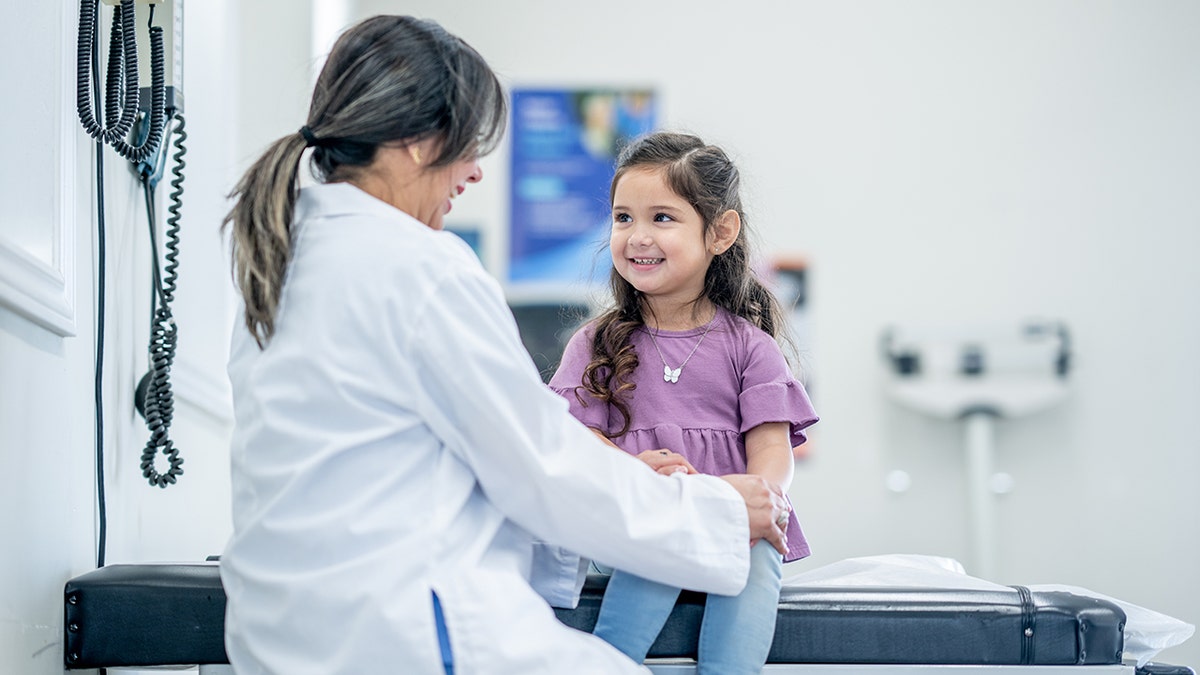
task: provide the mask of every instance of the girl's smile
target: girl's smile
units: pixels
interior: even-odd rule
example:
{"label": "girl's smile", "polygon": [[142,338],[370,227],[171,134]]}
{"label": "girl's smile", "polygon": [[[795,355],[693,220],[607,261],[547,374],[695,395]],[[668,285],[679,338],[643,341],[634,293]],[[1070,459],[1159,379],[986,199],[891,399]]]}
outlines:
{"label": "girl's smile", "polygon": [[630,170],[618,180],[613,197],[613,223],[610,241],[610,248],[614,266],[618,273],[646,296],[653,304],[665,303],[673,305],[693,302],[703,294],[705,275],[712,257],[702,216],[689,203],[670,188],[661,169],[653,168]]}

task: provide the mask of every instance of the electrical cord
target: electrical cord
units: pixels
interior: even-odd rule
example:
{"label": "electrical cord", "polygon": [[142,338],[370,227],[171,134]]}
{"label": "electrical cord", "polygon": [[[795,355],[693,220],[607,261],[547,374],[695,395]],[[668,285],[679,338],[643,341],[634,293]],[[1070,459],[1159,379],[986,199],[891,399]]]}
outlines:
{"label": "electrical cord", "polygon": [[[77,112],[86,133],[96,141],[97,267],[96,326],[94,380],[95,432],[95,467],[98,522],[98,539],[96,547],[96,567],[105,565],[107,533],[107,507],[104,472],[104,415],[103,384],[106,278],[106,234],[104,188],[104,145],[110,145],[125,158],[137,163],[157,152],[161,142],[165,120],[165,67],[162,29],[152,25],[154,8],[150,8],[151,86],[149,128],[146,138],[134,146],[124,141],[139,114],[140,85],[138,77],[134,0],[123,0],[113,11],[108,58],[107,81],[102,104],[97,37],[99,30],[98,0],[81,0],[77,44]],[[177,454],[172,459],[172,469],[178,469],[178,461]],[[106,122],[102,127],[97,121],[100,117]]]}
{"label": "electrical cord", "polygon": [[[156,152],[161,141],[165,122],[165,66],[163,28],[151,25],[149,31],[151,54],[151,90],[150,131],[146,139],[138,145],[131,145],[125,140],[138,114],[139,100],[138,65],[134,21],[134,0],[124,0],[114,8],[105,94],[106,109],[103,114],[94,113],[88,81],[88,71],[94,72],[98,57],[95,53],[96,35],[98,31],[98,0],[82,0],[80,7],[77,76],[77,109],[82,125],[90,137],[111,146],[123,157],[135,163],[143,161]],[[98,116],[105,118],[104,126],[97,121]]]}
{"label": "electrical cord", "polygon": [[[153,485],[163,488],[175,483],[183,471],[183,461],[168,434],[175,409],[169,374],[175,358],[178,332],[170,307],[177,287],[180,220],[183,189],[183,177],[186,133],[184,115],[175,112],[174,147],[170,201],[165,238],[166,264],[160,271],[154,205],[154,192],[159,176],[152,165],[144,163],[138,167],[142,179],[147,208],[153,263],[153,310],[149,351],[149,371],[143,379],[145,390],[142,411],[151,434],[141,458],[142,475]],[[167,457],[170,467],[164,474],[155,469],[155,459],[160,452]]]}
{"label": "electrical cord", "polygon": [[[103,388],[103,366],[105,322],[105,285],[106,274],[104,178],[104,142],[96,138],[96,188],[98,213],[97,218],[97,274],[98,278],[97,289],[95,366],[94,379],[96,488],[98,507],[98,535],[96,559],[97,569],[105,565],[107,528],[104,465]],[[87,48],[92,56],[89,70],[97,108],[99,106],[99,75],[97,61],[98,46],[93,39]],[[80,65],[81,72],[86,69]],[[80,50],[85,49],[81,43]]]}
{"label": "electrical cord", "polygon": [[[109,84],[105,100],[109,109],[104,117],[109,128],[101,127],[96,120],[101,114],[92,110],[92,98],[88,83],[89,74],[97,83],[96,64],[98,57],[96,46],[96,35],[98,31],[98,0],[81,0],[77,48],[77,111],[85,130],[91,138],[107,144],[111,137],[122,137],[130,131],[137,111],[136,106],[122,105],[121,100],[136,101],[139,91],[136,79],[124,78],[126,70],[137,71],[136,43],[134,33],[134,13],[123,11],[123,5],[115,8],[110,36],[113,43],[119,43],[121,47],[109,53]],[[125,87],[124,97],[120,97],[119,87],[123,83]],[[100,92],[96,92],[95,99],[99,109]],[[121,111],[119,118],[115,114],[114,107],[119,107]]]}

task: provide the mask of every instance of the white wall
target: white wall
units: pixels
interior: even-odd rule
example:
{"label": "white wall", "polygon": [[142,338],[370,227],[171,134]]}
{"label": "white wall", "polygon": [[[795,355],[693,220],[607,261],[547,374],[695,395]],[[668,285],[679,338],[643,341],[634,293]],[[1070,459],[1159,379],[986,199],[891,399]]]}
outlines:
{"label": "white wall", "polygon": [[[0,112],[7,161],[0,175],[0,480],[0,533],[7,553],[0,559],[0,673],[62,673],[62,584],[94,566],[97,540],[93,387],[97,280],[94,145],[84,134],[74,111],[78,3],[39,3],[0,27],[0,44],[6,63],[0,83],[8,101],[23,101]],[[186,3],[185,86],[188,141],[176,317],[180,329],[179,350],[173,372],[177,406],[171,435],[186,462],[178,484],[163,490],[147,485],[138,464],[149,433],[132,407],[133,388],[146,370],[150,268],[148,234],[142,198],[127,162],[105,149],[108,280],[103,383],[107,509],[107,563],[200,559],[220,552],[229,533],[228,436],[230,421],[224,362],[232,311],[228,271],[217,227],[226,208],[224,198],[240,168],[235,150],[236,80],[241,64],[237,43],[225,39],[240,32],[233,2]],[[169,188],[165,180],[157,192],[162,205]],[[107,36],[108,7],[102,22]],[[167,215],[160,205],[160,226]]]}
{"label": "white wall", "polygon": [[[996,581],[1021,584],[1064,583],[1083,586],[1189,621],[1200,622],[1200,491],[1200,443],[1191,428],[1200,393],[1200,267],[1193,258],[1199,249],[1200,120],[1200,5],[1193,3],[1056,1],[780,2],[466,2],[359,0],[354,14],[407,13],[435,19],[478,49],[511,85],[655,85],[667,126],[692,130],[731,149],[747,175],[750,218],[771,251],[804,254],[811,260],[813,393],[823,420],[814,428],[811,459],[799,468],[793,495],[814,547],[813,558],[788,566],[793,573],[852,556],[898,552],[952,556],[971,568],[961,427],[900,409],[886,398],[878,340],[885,326],[906,321],[1018,322],[1035,316],[1064,319],[1076,339],[1068,401],[1048,412],[998,424],[995,468],[1014,475],[1016,490],[998,500]],[[485,163],[486,178],[452,216],[488,226],[487,234],[504,242],[506,149]],[[1160,654],[1162,660],[1200,665],[1200,641]],[[888,493],[883,478],[892,469],[906,470],[914,482],[907,494]],[[493,269],[503,274],[503,245],[487,256]]]}
{"label": "white wall", "polygon": [[[857,555],[907,551],[952,556],[970,564],[959,428],[897,409],[882,395],[885,374],[876,349],[879,332],[894,321],[955,318],[1013,321],[1039,315],[1065,319],[1077,340],[1071,397],[1055,410],[999,426],[997,467],[1016,476],[1016,490],[999,501],[999,582],[1078,584],[1197,623],[1200,444],[1187,429],[1200,400],[1200,269],[1188,257],[1200,247],[1195,185],[1200,184],[1200,84],[1193,75],[1200,53],[1200,4],[1167,2],[645,3],[439,2],[356,2],[354,18],[389,10],[434,18],[478,48],[511,84],[651,84],[661,92],[665,120],[726,145],[744,166],[753,221],[772,250],[807,253],[812,262],[814,397],[823,417],[792,492],[817,553],[791,572]],[[73,117],[75,8],[42,2],[0,29],[7,62],[0,85],[34,103],[0,111],[8,157],[0,189],[0,532],[12,552],[0,561],[0,672],[55,673],[61,669],[61,584],[92,566],[96,534],[92,426],[95,206],[92,148]],[[187,3],[186,77],[189,153],[177,318],[181,328],[174,437],[187,461],[181,483],[164,491],[145,486],[136,467],[146,433],[132,409],[131,391],[145,369],[148,248],[140,199],[121,161],[108,151],[109,301],[105,373],[109,562],[198,559],[219,551],[228,532],[227,405],[222,365],[233,310],[218,224],[226,209],[224,195],[264,144],[302,124],[314,65],[308,46],[330,27],[311,27],[309,2]],[[506,149],[485,160],[486,178],[454,212],[462,222],[482,223],[503,244]],[[900,496],[886,492],[882,477],[896,467],[911,473],[914,487]],[[1200,646],[1195,640],[1161,655],[1163,661],[1200,665]],[[488,259],[502,273],[502,245]]]}

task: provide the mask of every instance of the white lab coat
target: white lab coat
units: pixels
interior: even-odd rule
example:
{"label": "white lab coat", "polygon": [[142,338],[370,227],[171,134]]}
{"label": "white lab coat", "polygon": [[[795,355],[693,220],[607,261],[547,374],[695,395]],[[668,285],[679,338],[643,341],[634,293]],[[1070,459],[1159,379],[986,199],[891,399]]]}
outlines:
{"label": "white lab coat", "polygon": [[647,673],[595,637],[564,627],[529,584],[533,536],[646,577],[704,591],[734,595],[743,587],[749,566],[746,508],[731,486],[708,475],[661,477],[627,454],[610,450],[567,413],[567,403],[544,386],[524,349],[499,287],[459,238],[430,228],[345,183],[304,188],[295,211],[294,251],[271,343],[260,351],[243,326],[235,328],[230,365],[236,420],[232,449],[234,533],[222,556],[221,575],[228,597],[225,646],[236,673],[299,674],[442,673],[430,592],[442,602],[457,674]]}

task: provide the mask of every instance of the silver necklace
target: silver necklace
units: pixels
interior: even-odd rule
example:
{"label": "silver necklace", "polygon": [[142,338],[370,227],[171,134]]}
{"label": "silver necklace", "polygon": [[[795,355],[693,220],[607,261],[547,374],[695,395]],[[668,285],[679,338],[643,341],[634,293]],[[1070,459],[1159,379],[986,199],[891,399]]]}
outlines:
{"label": "silver necklace", "polygon": [[672,384],[677,382],[683,368],[695,353],[715,322],[716,315],[708,322],[702,335],[683,362],[676,368],[672,369],[667,363],[657,343],[655,336],[656,331],[651,332],[647,326],[647,331],[660,357],[664,366],[664,381]]}

